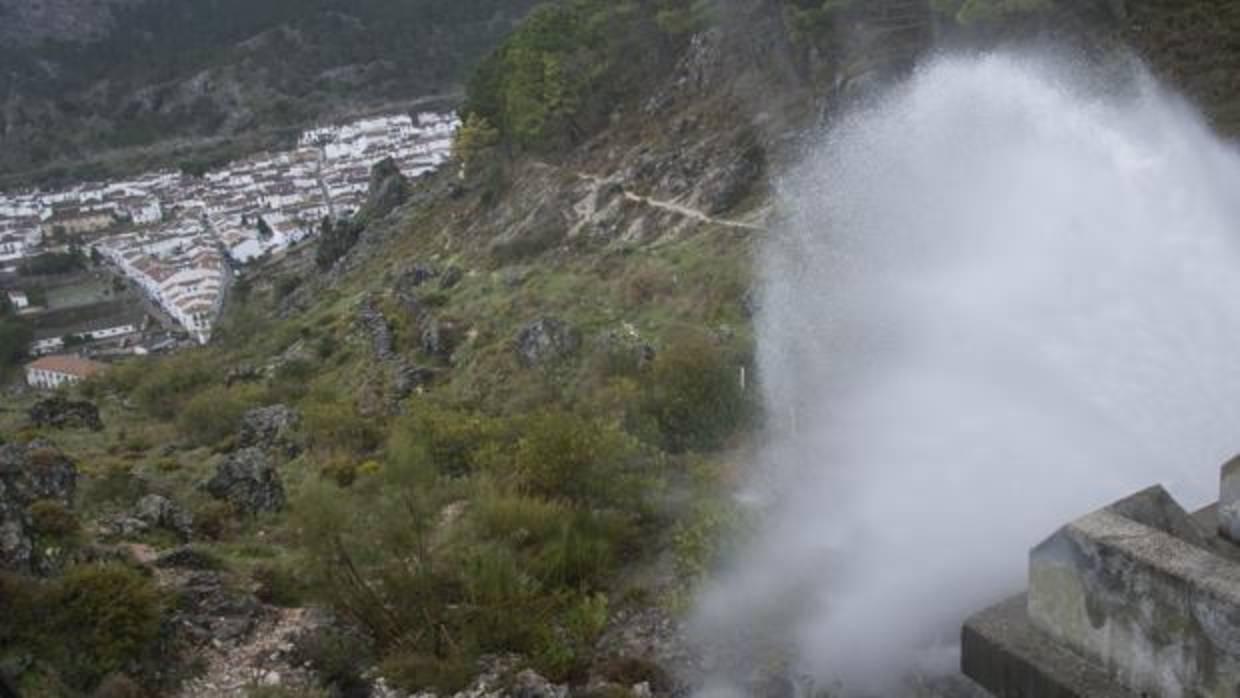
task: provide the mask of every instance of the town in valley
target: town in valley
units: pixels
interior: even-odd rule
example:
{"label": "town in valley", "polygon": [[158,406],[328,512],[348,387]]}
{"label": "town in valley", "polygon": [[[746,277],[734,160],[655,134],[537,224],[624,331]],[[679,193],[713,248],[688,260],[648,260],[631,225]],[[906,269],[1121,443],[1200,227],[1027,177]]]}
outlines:
{"label": "town in valley", "polygon": [[27,368],[27,383],[38,388],[55,387],[47,367],[66,370],[59,380],[72,381],[100,368],[97,359],[158,352],[209,342],[234,277],[313,238],[327,221],[346,220],[359,210],[366,196],[372,166],[390,157],[406,177],[415,178],[436,168],[448,158],[457,121],[454,115],[424,112],[414,115],[387,115],[306,130],[291,150],[262,153],[195,176],[181,171],[156,171],[121,180],[84,183],[61,189],[0,193],[0,301],[35,328],[28,354],[39,358]]}

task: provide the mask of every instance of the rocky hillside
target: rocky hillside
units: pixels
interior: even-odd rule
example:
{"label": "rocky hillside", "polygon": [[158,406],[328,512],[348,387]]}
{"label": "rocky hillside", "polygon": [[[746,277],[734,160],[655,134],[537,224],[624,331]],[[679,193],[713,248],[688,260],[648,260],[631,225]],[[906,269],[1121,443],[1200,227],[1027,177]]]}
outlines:
{"label": "rocky hillside", "polygon": [[0,166],[0,185],[56,176],[99,176],[120,168],[168,164],[187,159],[232,157],[291,138],[297,129],[320,119],[337,118],[373,107],[457,92],[471,65],[491,50],[534,2],[417,0],[306,1],[66,0],[35,2],[5,0],[0,6]]}
{"label": "rocky hillside", "polygon": [[[35,695],[250,695],[679,696],[712,665],[680,635],[680,615],[699,582],[747,525],[728,495],[762,415],[753,390],[752,255],[778,217],[770,182],[815,127],[945,42],[987,46],[997,37],[1053,37],[1084,45],[1095,60],[1112,60],[1125,41],[1149,40],[1148,61],[1166,76],[1205,62],[1233,75],[1228,53],[1206,55],[1171,38],[1207,18],[1154,0],[1086,3],[745,0],[726,2],[571,0],[538,10],[473,73],[453,166],[411,183],[388,167],[375,168],[369,204],[357,219],[241,280],[214,345],[172,357],[135,361],[83,386],[69,404],[15,396],[0,413],[0,567],[0,652],[0,667]],[[770,663],[752,676],[754,696],[791,696],[774,647]],[[1230,92],[1190,80],[1185,85],[1225,127]],[[101,623],[101,606],[121,620]]]}

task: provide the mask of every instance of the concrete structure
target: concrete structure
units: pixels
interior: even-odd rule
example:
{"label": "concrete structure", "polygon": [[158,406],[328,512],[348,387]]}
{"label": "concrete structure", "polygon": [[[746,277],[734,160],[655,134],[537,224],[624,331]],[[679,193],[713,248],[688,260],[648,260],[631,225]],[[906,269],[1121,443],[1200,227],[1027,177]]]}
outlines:
{"label": "concrete structure", "polygon": [[1000,698],[1061,698],[1158,696],[1168,698],[1240,695],[1240,546],[1228,539],[1230,525],[1221,515],[1240,495],[1240,462],[1233,461],[1222,468],[1221,503],[1190,516],[1160,487],[1153,487],[1070,523],[1030,551],[1028,594],[1007,601],[966,621],[962,637],[962,668],[965,674]]}
{"label": "concrete structure", "polygon": [[106,370],[108,365],[74,356],[59,355],[44,357],[26,365],[26,376],[27,384],[36,388],[50,390],[58,388],[64,385],[76,383]]}

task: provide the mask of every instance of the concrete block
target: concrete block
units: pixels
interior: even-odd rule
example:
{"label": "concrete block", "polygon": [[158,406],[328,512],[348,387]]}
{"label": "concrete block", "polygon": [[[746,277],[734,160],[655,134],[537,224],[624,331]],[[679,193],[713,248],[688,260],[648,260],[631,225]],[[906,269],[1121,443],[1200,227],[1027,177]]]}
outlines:
{"label": "concrete block", "polygon": [[1100,667],[1112,680],[1134,693],[1167,698],[1218,696],[1235,696],[1240,682],[1240,566],[1199,543],[1175,509],[1168,508],[1160,493],[1145,491],[1137,501],[1119,503],[1066,525],[1031,552],[1027,613],[1031,624],[1045,635]]}
{"label": "concrete block", "polygon": [[1054,642],[1051,638],[1034,627],[1027,614],[1027,597],[1022,594],[975,615],[966,621],[962,630],[962,672],[997,698],[1135,698],[1135,694],[1125,689],[1108,677],[1104,670]]}
{"label": "concrete block", "polygon": [[1219,535],[1234,543],[1240,543],[1240,456],[1237,456],[1222,466],[1220,473],[1220,494],[1218,511],[1219,527]]}

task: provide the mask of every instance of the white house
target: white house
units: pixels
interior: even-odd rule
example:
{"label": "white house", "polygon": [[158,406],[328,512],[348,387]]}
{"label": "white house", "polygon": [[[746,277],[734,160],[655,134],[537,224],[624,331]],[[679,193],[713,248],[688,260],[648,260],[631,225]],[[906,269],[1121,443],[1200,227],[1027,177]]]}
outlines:
{"label": "white house", "polygon": [[6,292],[9,302],[14,309],[18,311],[22,311],[30,306],[30,302],[26,293],[19,290],[11,290]]}
{"label": "white house", "polygon": [[40,358],[26,366],[26,381],[32,387],[49,390],[55,389],[63,385],[72,384],[103,372],[109,367],[105,364],[70,355],[57,355]]}

